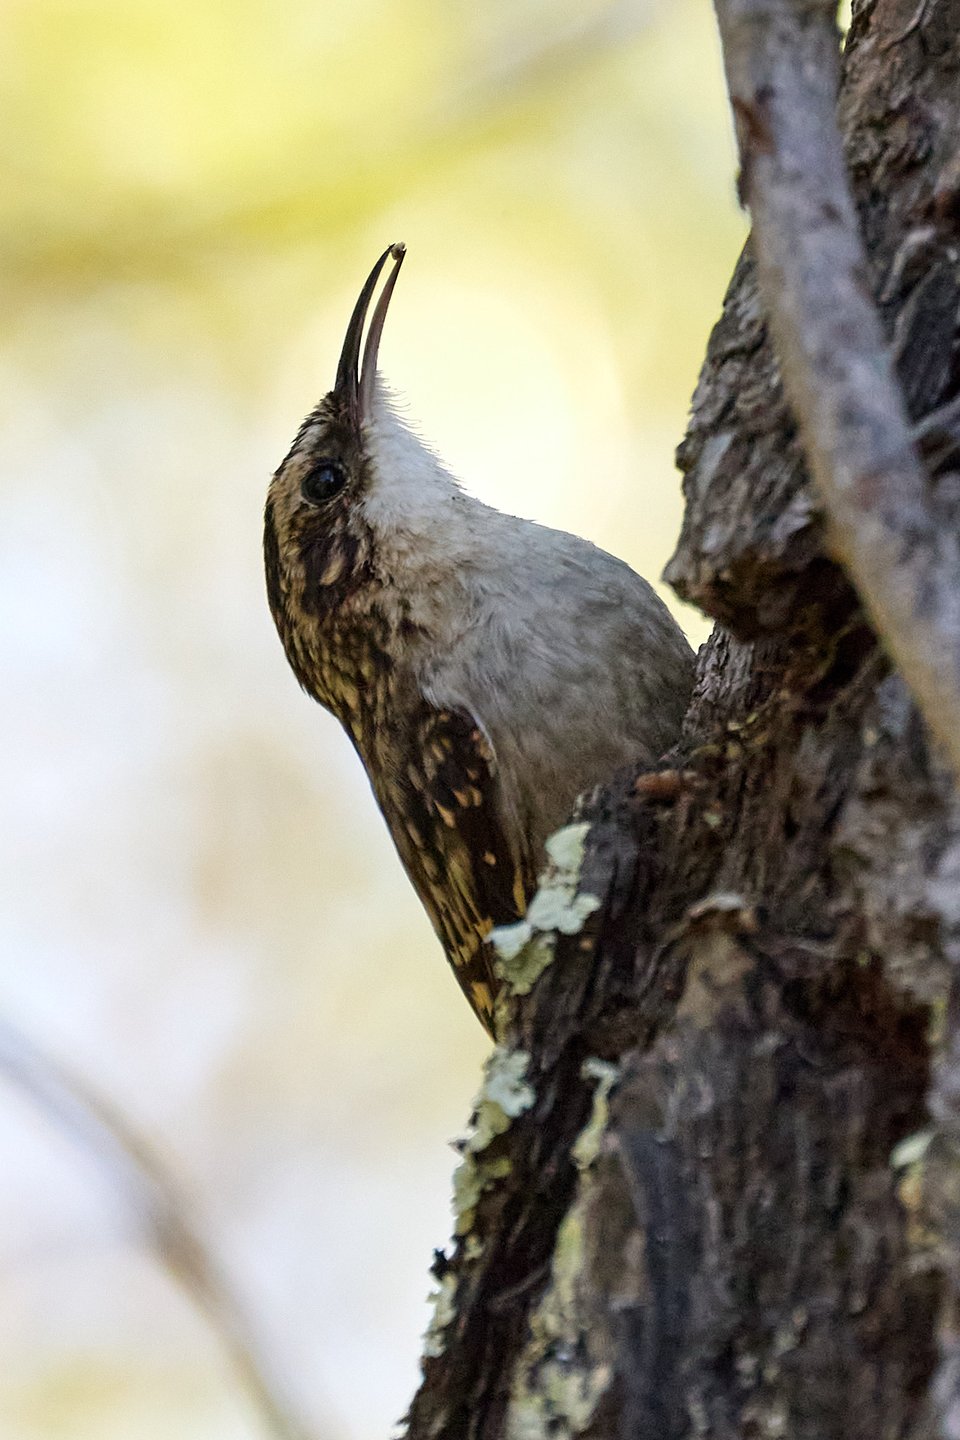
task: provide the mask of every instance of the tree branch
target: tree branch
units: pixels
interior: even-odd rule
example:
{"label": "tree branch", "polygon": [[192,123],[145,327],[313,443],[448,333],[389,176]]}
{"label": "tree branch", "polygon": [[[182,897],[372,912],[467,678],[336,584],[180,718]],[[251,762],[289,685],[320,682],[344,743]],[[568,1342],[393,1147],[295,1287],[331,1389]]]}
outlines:
{"label": "tree branch", "polygon": [[279,1440],[318,1440],[314,1431],[296,1413],[293,1401],[273,1372],[247,1313],[193,1219],[188,1202],[155,1151],[106,1097],[96,1094],[84,1080],[68,1072],[7,1021],[0,1021],[0,1075],[19,1088],[49,1119],[92,1155],[126,1204],[156,1259],[206,1318],[228,1352],[247,1393],[263,1419],[267,1433]]}
{"label": "tree branch", "polygon": [[838,76],[838,40],[832,4],[817,0],[715,0],[741,159],[740,190],[754,222],[753,245],[761,290],[782,365],[783,381],[826,512],[830,541],[959,777],[960,765],[960,546],[938,515],[912,439],[904,401],[867,282],[867,267],[835,117]]}

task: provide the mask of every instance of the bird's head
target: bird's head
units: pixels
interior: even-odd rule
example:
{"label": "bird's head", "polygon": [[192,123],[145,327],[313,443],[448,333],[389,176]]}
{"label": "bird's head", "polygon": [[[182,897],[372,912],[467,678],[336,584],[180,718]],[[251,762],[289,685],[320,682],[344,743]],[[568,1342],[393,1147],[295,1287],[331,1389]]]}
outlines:
{"label": "bird's head", "polygon": [[[363,502],[376,477],[371,473],[370,430],[375,405],[377,353],[388,306],[405,251],[402,245],[393,245],[379,258],[364,286],[352,314],[343,345],[334,387],[304,421],[289,451],[271,481],[265,511],[265,557],[269,602],[277,624],[291,603],[308,613],[333,609],[363,580],[369,562],[372,537],[363,513]],[[379,277],[388,259],[394,263],[371,319],[361,365],[360,358],[366,319]]]}
{"label": "bird's head", "polygon": [[[351,627],[368,628],[373,608],[393,629],[400,625],[409,636],[421,625],[428,629],[439,592],[458,588],[457,575],[470,564],[475,544],[473,514],[487,508],[467,498],[433,452],[401,421],[391,406],[377,374],[377,355],[387,312],[406,247],[395,243],[380,256],[365,283],[350,318],[333,387],[303,423],[289,451],[271,481],[265,511],[264,550],[269,604],[292,666],[306,687],[323,700],[317,669],[327,661],[332,640],[345,641]],[[386,262],[393,262],[367,325],[367,317]]]}

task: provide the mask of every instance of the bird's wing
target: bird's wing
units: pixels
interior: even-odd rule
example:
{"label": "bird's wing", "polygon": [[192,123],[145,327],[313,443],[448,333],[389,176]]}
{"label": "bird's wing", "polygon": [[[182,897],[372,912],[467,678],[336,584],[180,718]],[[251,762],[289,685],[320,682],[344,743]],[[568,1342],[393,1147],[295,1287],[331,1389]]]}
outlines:
{"label": "bird's wing", "polygon": [[521,919],[535,879],[531,858],[506,822],[494,749],[477,718],[461,707],[434,705],[424,700],[404,749],[407,761],[401,774],[394,773],[380,802],[403,862],[429,914],[463,990],[482,1023],[491,1033],[495,998],[500,983],[494,973],[492,948],[486,943],[491,928]]}

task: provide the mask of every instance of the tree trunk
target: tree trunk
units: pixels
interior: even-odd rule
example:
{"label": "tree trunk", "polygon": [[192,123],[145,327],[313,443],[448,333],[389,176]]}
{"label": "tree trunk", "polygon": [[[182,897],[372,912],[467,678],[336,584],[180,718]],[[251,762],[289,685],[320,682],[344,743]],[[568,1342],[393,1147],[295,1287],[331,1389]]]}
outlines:
{"label": "tree trunk", "polygon": [[[778,206],[775,169],[802,98],[736,67],[737,26],[757,0],[717,1],[755,235],[738,264],[709,346],[680,455],[687,511],[668,579],[719,623],[700,655],[697,685],[680,745],[656,772],[626,776],[584,804],[581,827],[562,832],[543,888],[556,932],[504,936],[501,953],[513,996],[457,1174],[458,1243],[451,1259],[437,1258],[437,1310],[408,1424],[409,1440],[538,1440],[542,1437],[825,1437],[960,1436],[960,1002],[950,988],[960,940],[960,816],[950,771],[951,695],[937,708],[938,668],[951,680],[950,607],[960,599],[960,572],[944,567],[960,522],[960,476],[950,435],[922,427],[930,473],[919,471],[914,450],[886,457],[873,430],[850,450],[850,417],[869,412],[886,356],[853,365],[821,393],[838,411],[829,423],[817,418],[817,366],[802,368],[819,286],[791,288],[791,253],[844,215],[825,200],[795,244],[775,226],[819,172],[789,174]],[[873,294],[902,392],[874,418],[881,428],[902,404],[915,422],[960,391],[960,0],[866,0],[853,8],[837,111],[867,264],[855,305]],[[765,0],[767,58],[795,32],[797,85],[818,79],[803,37],[833,22],[819,0]],[[871,573],[857,546],[875,520],[912,592],[885,628],[884,573]],[[838,359],[854,339],[841,296],[826,307]],[[896,502],[900,475],[920,476],[923,524]],[[852,468],[861,529],[835,507],[836,487]],[[784,239],[782,292],[799,306],[787,315],[770,280],[775,241]]]}

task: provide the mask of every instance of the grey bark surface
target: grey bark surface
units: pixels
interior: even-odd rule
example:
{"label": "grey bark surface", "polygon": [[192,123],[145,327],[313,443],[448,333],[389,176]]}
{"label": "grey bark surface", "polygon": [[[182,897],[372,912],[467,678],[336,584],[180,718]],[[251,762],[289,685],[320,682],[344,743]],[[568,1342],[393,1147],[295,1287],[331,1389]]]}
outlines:
{"label": "grey bark surface", "polygon": [[[836,109],[866,262],[861,291],[878,304],[878,332],[836,330],[829,360],[845,346],[877,347],[876,365],[838,371],[853,396],[830,421],[791,379],[796,423],[780,383],[797,358],[774,352],[750,245],[739,261],[712,337],[679,457],[687,509],[668,579],[720,623],[699,657],[697,686],[679,747],[655,772],[625,776],[584,803],[590,830],[577,886],[602,902],[576,933],[560,934],[534,987],[518,986],[499,1059],[517,1081],[498,1124],[471,1142],[456,1249],[435,1266],[442,1297],[406,1429],[412,1440],[538,1440],[542,1437],[924,1437],[960,1435],[960,1004],[952,989],[960,941],[960,815],[947,761],[930,741],[945,721],[930,690],[908,688],[893,660],[944,633],[960,590],[943,565],[960,523],[960,470],[948,445],[932,470],[901,446],[880,453],[879,519],[911,584],[908,629],[892,644],[874,594],[889,576],[860,575],[841,534],[857,517],[830,510],[837,455],[856,467],[848,435],[866,413],[881,427],[928,414],[960,391],[960,0],[881,0],[855,5]],[[783,123],[824,124],[792,91],[775,66],[738,110],[746,199],[776,171]],[[766,0],[775,45],[821,44],[830,11],[807,0]],[[837,250],[810,244],[803,261],[812,268],[791,321],[809,340],[817,265],[827,294],[837,283]],[[886,375],[881,338],[887,338],[902,398],[876,416],[863,374]],[[915,488],[889,507],[882,498],[900,474]]]}

